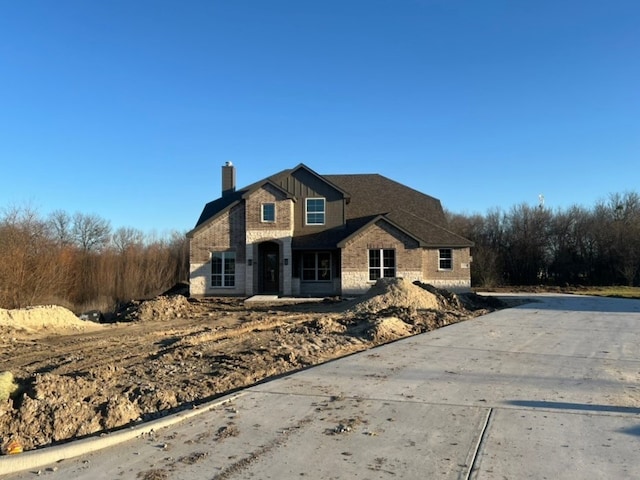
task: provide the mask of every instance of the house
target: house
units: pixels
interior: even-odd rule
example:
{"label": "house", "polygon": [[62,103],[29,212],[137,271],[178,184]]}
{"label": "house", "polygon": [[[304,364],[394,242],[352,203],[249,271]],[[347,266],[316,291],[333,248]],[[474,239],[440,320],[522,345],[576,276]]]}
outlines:
{"label": "house", "polygon": [[448,230],[440,201],[378,174],[320,175],[303,164],[280,172],[241,189],[235,189],[236,167],[228,161],[222,168],[222,197],[205,205],[194,229],[187,234],[190,242],[190,291],[193,296],[276,294],[284,296],[326,296],[362,294],[381,277],[401,277],[456,291],[470,290],[471,241]]}

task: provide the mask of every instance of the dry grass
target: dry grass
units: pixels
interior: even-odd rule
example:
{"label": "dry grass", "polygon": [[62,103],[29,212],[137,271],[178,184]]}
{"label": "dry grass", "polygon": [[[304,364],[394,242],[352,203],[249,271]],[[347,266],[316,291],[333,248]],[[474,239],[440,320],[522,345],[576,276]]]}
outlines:
{"label": "dry grass", "polygon": [[614,286],[606,286],[602,287],[588,287],[572,292],[577,294],[610,297],[640,299],[640,287]]}

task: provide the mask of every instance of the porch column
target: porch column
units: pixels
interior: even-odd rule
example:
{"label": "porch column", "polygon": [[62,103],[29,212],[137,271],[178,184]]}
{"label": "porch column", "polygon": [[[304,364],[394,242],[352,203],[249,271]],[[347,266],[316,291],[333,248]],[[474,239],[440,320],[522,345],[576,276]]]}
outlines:
{"label": "porch column", "polygon": [[248,297],[254,295],[254,266],[257,262],[257,258],[254,258],[254,245],[248,242],[246,244],[246,252],[245,259],[246,263],[245,282],[245,293]]}
{"label": "porch column", "polygon": [[291,243],[292,239],[291,237],[286,237],[281,239],[282,243],[283,275],[282,283],[283,293],[284,296],[292,296],[292,281],[293,263]]}

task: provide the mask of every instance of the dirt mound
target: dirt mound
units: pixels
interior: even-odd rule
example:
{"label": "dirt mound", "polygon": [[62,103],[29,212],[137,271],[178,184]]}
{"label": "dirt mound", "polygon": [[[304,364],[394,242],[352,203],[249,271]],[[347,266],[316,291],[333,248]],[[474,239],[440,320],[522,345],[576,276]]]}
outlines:
{"label": "dirt mound", "polygon": [[153,299],[141,301],[131,301],[116,312],[115,319],[116,322],[143,322],[155,320],[169,320],[189,316],[193,309],[192,305],[187,298],[181,295],[176,295],[172,296],[160,296]]}
{"label": "dirt mound", "polygon": [[419,310],[429,309],[432,310],[438,310],[445,309],[448,303],[442,295],[428,291],[416,285],[405,279],[399,278],[382,278],[377,281],[366,294],[355,300],[349,311],[358,314],[368,313],[373,314],[392,308],[407,308]]}
{"label": "dirt mound", "polygon": [[412,327],[402,320],[396,317],[386,317],[373,320],[371,327],[367,330],[367,335],[370,340],[377,343],[384,343],[411,335],[412,333]]}
{"label": "dirt mound", "polygon": [[99,329],[101,326],[91,323],[82,321],[72,312],[64,307],[53,305],[47,305],[45,306],[37,306],[11,310],[0,309],[0,331],[16,331],[31,332],[58,333],[75,332],[93,329]]}
{"label": "dirt mound", "polygon": [[471,314],[465,307],[459,296],[449,291],[440,289],[428,284],[414,283],[402,278],[384,278],[378,280],[374,286],[363,296],[351,301],[346,311],[367,326],[357,333],[367,340],[377,344],[391,341],[411,335],[428,331],[457,322]]}

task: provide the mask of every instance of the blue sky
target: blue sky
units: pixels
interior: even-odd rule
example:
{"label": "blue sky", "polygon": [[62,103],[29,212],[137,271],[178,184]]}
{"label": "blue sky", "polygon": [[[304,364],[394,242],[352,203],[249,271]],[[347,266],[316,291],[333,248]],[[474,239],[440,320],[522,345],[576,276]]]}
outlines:
{"label": "blue sky", "polygon": [[484,213],[495,206],[505,209],[524,202],[536,205],[542,193],[548,207],[591,206],[615,192],[640,190],[640,1],[544,0],[531,1],[497,0],[246,0],[208,1],[126,0],[0,0],[0,208],[29,204],[44,216],[54,209],[100,215],[116,227],[135,227],[147,232],[186,231],[193,227],[205,203],[220,196],[220,168],[227,160],[236,164],[239,187],[303,162],[320,174],[379,173],[440,199],[445,208],[458,213]]}

